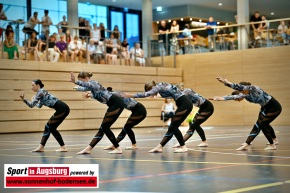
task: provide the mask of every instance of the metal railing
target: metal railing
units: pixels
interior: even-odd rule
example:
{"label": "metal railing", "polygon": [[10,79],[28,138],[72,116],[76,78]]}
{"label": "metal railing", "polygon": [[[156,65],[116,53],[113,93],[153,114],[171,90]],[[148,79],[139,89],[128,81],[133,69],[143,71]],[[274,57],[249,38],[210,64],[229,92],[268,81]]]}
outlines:
{"label": "metal railing", "polygon": [[[151,65],[164,67],[165,56],[171,56],[174,63],[174,65],[169,67],[176,67],[176,59],[177,55],[188,54],[197,54],[209,52],[215,52],[236,50],[243,49],[239,46],[243,43],[247,45],[246,48],[254,48],[267,47],[280,46],[285,44],[289,44],[290,38],[290,30],[287,25],[288,30],[283,35],[279,32],[278,27],[281,21],[285,21],[286,26],[290,18],[282,18],[284,19],[268,20],[257,22],[252,22],[241,24],[236,24],[220,26],[211,26],[214,33],[211,38],[208,36],[206,27],[198,27],[194,29],[189,29],[191,36],[189,37],[183,35],[184,30],[164,33],[153,33],[147,38],[150,39],[151,55],[152,61],[156,63]],[[254,33],[250,26],[253,24],[264,24],[266,23],[269,25],[265,28],[261,29]],[[239,33],[242,29],[246,31],[246,36],[239,38]],[[213,45],[211,50],[211,41]]]}
{"label": "metal railing", "polygon": [[[246,42],[248,48],[270,47],[279,46],[286,44],[290,41],[290,31],[289,27],[283,34],[278,29],[280,21],[289,21],[290,18],[284,18],[282,19],[270,20],[252,23],[252,22],[241,24],[236,24],[220,26],[212,26],[214,33],[210,39],[207,35],[207,28],[203,27],[199,27],[194,29],[188,29],[191,35],[188,37],[183,35],[183,30],[172,33],[168,32],[163,34],[159,33],[154,33],[148,36],[147,46],[147,50],[143,50],[144,54],[146,57],[146,66],[150,66],[169,67],[164,64],[166,56],[171,56],[174,64],[170,67],[176,67],[176,59],[177,55],[188,54],[199,54],[213,51],[215,52],[236,50],[240,49],[240,44]],[[20,45],[19,34],[24,33],[20,29],[24,23],[23,21],[16,21],[6,20],[5,22],[15,25],[16,42]],[[119,65],[123,65],[125,56],[122,53],[121,43],[119,39],[117,44],[113,46],[116,50],[117,48],[116,57],[119,58]],[[80,29],[89,29],[85,27],[67,26],[55,25],[51,25],[51,27],[67,27],[72,33],[77,35]],[[251,24],[265,24],[266,22],[269,26],[254,33],[251,29]],[[131,48],[130,59],[136,65],[142,57],[133,56],[137,49]],[[106,52],[108,45],[109,45],[105,39],[103,43],[104,49],[104,57],[105,63],[108,63],[107,57],[111,53]],[[86,36],[86,61],[88,64],[88,46],[90,37]],[[246,37],[239,37],[239,33],[242,29],[246,31]],[[1,41],[3,45],[5,28],[4,30],[3,28]],[[25,33],[23,42],[27,42],[27,34]],[[25,59],[27,59],[27,49],[25,49]],[[106,29],[106,33],[112,33],[114,32]],[[136,41],[135,43],[140,43],[142,48],[142,41]],[[68,44],[67,46],[67,57],[69,56]],[[2,57],[3,59],[4,45],[2,47]],[[39,31],[41,24],[36,24]],[[48,37],[46,37],[46,46],[48,43]],[[160,37],[160,36],[163,36],[163,42]],[[47,55],[47,45],[46,47],[46,56]],[[48,61],[48,56],[45,57]]]}

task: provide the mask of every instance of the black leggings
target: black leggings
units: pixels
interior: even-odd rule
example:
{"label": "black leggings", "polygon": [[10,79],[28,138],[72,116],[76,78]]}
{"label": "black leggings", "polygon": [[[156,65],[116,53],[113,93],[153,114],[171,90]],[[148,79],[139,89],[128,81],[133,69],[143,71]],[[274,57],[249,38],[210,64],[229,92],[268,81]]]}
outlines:
{"label": "black leggings", "polygon": [[282,110],[282,108],[279,102],[273,97],[272,98],[266,105],[261,108],[259,114],[258,119],[248,137],[246,141],[247,144],[250,144],[255,138],[259,133],[261,129],[262,131],[269,142],[271,144],[273,144],[273,139],[276,138],[275,132],[270,124],[271,122],[277,118],[280,114]]}
{"label": "black leggings", "polygon": [[180,145],[180,146],[184,146],[184,144],[185,144],[183,139],[182,134],[179,129],[179,127],[181,124],[187,117],[190,113],[193,107],[193,105],[191,101],[185,96],[181,96],[180,98],[176,100],[177,109],[169,127],[167,132],[164,137],[160,143],[162,146],[166,146],[165,145],[172,137],[174,135],[178,141]]}
{"label": "black leggings", "polygon": [[204,122],[212,115],[214,111],[214,107],[210,101],[208,100],[207,100],[199,107],[199,111],[196,114],[194,118],[192,123],[190,123],[190,125],[189,129],[184,136],[184,142],[186,142],[193,134],[195,130],[196,130],[202,140],[202,141],[206,141],[206,139],[204,131],[201,127],[200,125]]}
{"label": "black leggings", "polygon": [[165,121],[164,122],[168,121],[168,120],[173,118],[174,114],[174,112],[166,112],[168,113],[162,112],[161,115],[161,120]]}
{"label": "black leggings", "polygon": [[120,133],[117,138],[117,142],[119,142],[123,140],[127,134],[130,139],[132,143],[132,144],[136,144],[135,134],[134,133],[132,129],[135,126],[145,119],[147,112],[145,108],[141,103],[137,103],[135,107],[131,110],[132,112],[132,113],[128,119],[124,127]]}
{"label": "black leggings", "polygon": [[52,134],[58,142],[60,146],[64,146],[64,142],[61,135],[57,130],[57,128],[69,114],[70,110],[70,109],[67,104],[63,102],[60,100],[58,100],[53,107],[56,111],[49,120],[45,126],[45,127],[41,141],[41,145],[45,146],[46,143],[50,135],[51,132]]}
{"label": "black leggings", "polygon": [[124,108],[124,104],[123,100],[119,97],[114,95],[112,95],[109,100],[107,104],[109,108],[108,108],[106,113],[104,117],[100,128],[98,132],[92,140],[89,145],[93,148],[102,138],[104,134],[105,134],[115,147],[119,147],[119,145],[116,139],[114,134],[110,129],[111,125],[116,121],[122,112]]}

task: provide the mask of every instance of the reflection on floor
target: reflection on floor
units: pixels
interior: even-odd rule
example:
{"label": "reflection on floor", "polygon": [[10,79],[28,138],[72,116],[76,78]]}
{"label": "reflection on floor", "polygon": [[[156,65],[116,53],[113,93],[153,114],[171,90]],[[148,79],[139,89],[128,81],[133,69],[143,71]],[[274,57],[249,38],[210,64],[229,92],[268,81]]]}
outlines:
{"label": "reflection on floor", "polygon": [[[201,142],[196,132],[186,144],[191,150],[187,153],[175,154],[171,146],[177,143],[175,137],[166,145],[163,153],[148,153],[148,151],[157,145],[167,130],[160,128],[138,128],[134,130],[136,135],[139,150],[124,150],[130,143],[127,136],[120,144],[123,149],[123,154],[109,155],[103,148],[111,144],[105,136],[89,155],[76,155],[76,153],[87,145],[95,134],[95,130],[83,131],[60,131],[70,151],[66,153],[58,153],[53,151],[59,147],[53,137],[49,139],[44,153],[30,153],[39,143],[42,133],[1,134],[0,139],[1,173],[3,174],[3,164],[99,164],[100,170],[100,184],[98,189],[5,189],[5,193],[63,192],[169,192],[185,193],[190,192],[203,193],[220,192],[252,192],[256,193],[277,192],[289,192],[290,186],[290,132],[288,127],[274,127],[279,141],[278,150],[265,151],[266,139],[261,132],[247,151],[234,151],[246,138],[251,126],[233,127],[204,127],[209,145],[206,149],[195,147]],[[182,133],[186,132],[187,128],[181,127]],[[113,133],[118,134],[120,130],[116,129]],[[1,175],[1,184],[5,180]]]}

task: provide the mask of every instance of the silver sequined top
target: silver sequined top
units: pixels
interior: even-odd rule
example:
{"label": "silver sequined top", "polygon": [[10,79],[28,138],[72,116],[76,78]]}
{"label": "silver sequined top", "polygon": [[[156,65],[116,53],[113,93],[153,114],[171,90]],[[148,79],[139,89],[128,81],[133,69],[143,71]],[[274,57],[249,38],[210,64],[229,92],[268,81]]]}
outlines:
{"label": "silver sequined top", "polygon": [[160,83],[159,83],[155,86],[149,91],[148,92],[144,92],[138,93],[134,95],[134,98],[145,98],[151,96],[153,96],[159,93],[163,98],[172,98],[176,101],[179,98],[184,95],[176,86],[168,83],[162,82]]}
{"label": "silver sequined top", "polygon": [[197,93],[191,89],[190,88],[186,88],[182,91],[183,93],[183,94],[187,96],[190,99],[194,106],[199,107],[207,100],[202,96]]}
{"label": "silver sequined top", "polygon": [[41,108],[43,105],[49,107],[49,108],[53,108],[53,107],[58,100],[58,99],[47,91],[43,89],[39,89],[36,94],[32,101],[30,103],[29,101],[25,99],[23,102],[27,104],[30,108],[34,108],[32,107],[37,106],[39,108]]}
{"label": "silver sequined top", "polygon": [[132,98],[126,98],[122,97],[122,93],[123,95],[124,93],[120,91],[116,91],[112,92],[112,94],[118,96],[122,98],[124,102],[124,105],[125,109],[130,110],[134,108],[138,102]]}
{"label": "silver sequined top", "polygon": [[245,94],[241,93],[237,95],[222,96],[226,100],[234,100],[240,98],[244,98],[248,101],[252,103],[260,104],[262,106],[266,105],[271,99],[273,97],[261,89],[257,86],[253,85],[247,85],[247,86],[239,84],[233,83],[232,85],[224,84],[227,86],[239,91],[248,90],[250,91],[249,94]]}
{"label": "silver sequined top", "polygon": [[79,80],[74,83],[80,86],[75,90],[86,92],[84,91],[90,91],[92,95],[92,99],[93,98],[104,104],[108,104],[107,103],[112,95],[112,93],[111,93],[102,86],[99,82],[92,80],[91,80],[87,82],[79,81]]}

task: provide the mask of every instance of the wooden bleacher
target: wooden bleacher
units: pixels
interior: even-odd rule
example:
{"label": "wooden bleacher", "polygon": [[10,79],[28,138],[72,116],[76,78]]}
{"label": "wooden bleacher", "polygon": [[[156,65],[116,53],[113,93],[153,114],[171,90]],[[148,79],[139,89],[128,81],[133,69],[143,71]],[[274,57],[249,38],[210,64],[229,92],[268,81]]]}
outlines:
{"label": "wooden bleacher", "polygon": [[[0,59],[0,133],[23,132],[27,132],[42,131],[45,124],[54,111],[46,107],[39,109],[35,107],[31,109],[19,99],[19,92],[23,90],[25,93],[25,98],[30,99],[35,94],[31,90],[31,81],[38,78],[42,80],[47,90],[68,104],[71,109],[70,115],[61,125],[59,129],[64,130],[98,129],[100,125],[107,106],[92,99],[82,100],[82,93],[72,90],[74,85],[68,81],[70,78],[70,72],[88,71],[94,74],[92,78],[99,81],[106,87],[111,86],[114,90],[118,90],[132,93],[143,92],[145,82],[152,80],[159,82],[163,81],[173,83],[178,83],[182,81],[182,69],[164,68],[148,67],[144,68],[131,66],[94,65],[82,64],[41,62],[17,60],[10,60]],[[160,117],[160,109],[163,103],[163,99],[138,99],[147,109],[148,113],[147,117],[138,127],[153,126],[163,126]],[[131,112],[124,110],[119,119],[114,123],[113,128],[122,128]]]}

